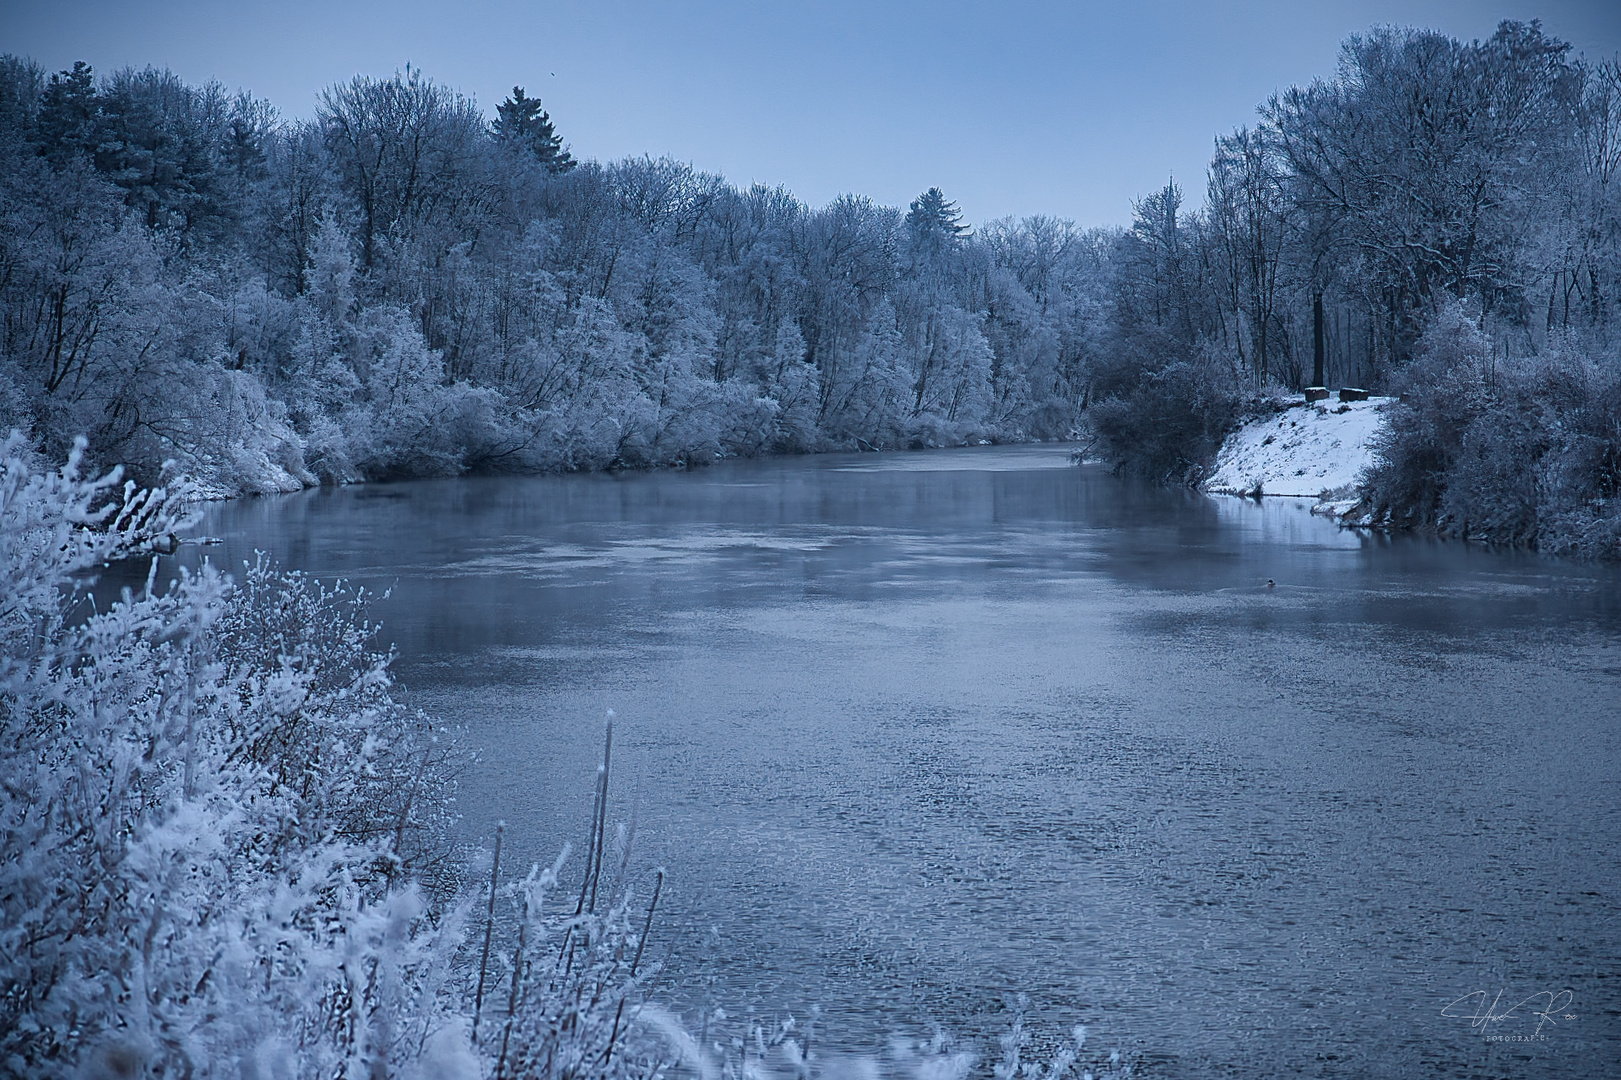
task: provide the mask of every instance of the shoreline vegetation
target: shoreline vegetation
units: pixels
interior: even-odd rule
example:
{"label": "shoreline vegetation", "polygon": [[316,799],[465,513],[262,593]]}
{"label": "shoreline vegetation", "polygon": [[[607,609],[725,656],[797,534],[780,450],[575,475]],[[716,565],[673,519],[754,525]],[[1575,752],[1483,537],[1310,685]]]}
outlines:
{"label": "shoreline vegetation", "polygon": [[987,226],[971,238],[955,205],[931,188],[903,212],[851,194],[813,210],[781,188],[740,188],[670,159],[575,163],[540,104],[515,87],[491,125],[473,102],[412,69],[385,79],[360,76],[320,93],[314,120],[285,122],[269,103],[152,69],[118,71],[99,81],[85,64],[48,77],[27,59],[0,59],[0,210],[10,272],[0,277],[7,365],[0,369],[0,430],[19,428],[53,462],[82,434],[103,466],[120,461],[147,484],[170,459],[211,496],[283,491],[318,483],[491,471],[534,472],[688,465],[726,456],[1064,438],[1074,426],[1090,348],[1082,311],[1094,303],[1104,234],[1045,218]]}
{"label": "shoreline vegetation", "polygon": [[1597,558],[1621,555],[1621,372],[1615,325],[1621,298],[1621,62],[1581,58],[1535,23],[1504,22],[1490,39],[1464,43],[1434,32],[1381,26],[1344,42],[1337,73],[1262,102],[1256,124],[1215,139],[1203,208],[1189,210],[1175,181],[1135,203],[1131,227],[1090,229],[1042,215],[969,227],[947,195],[931,187],[902,211],[850,194],[813,209],[781,187],[741,187],[673,160],[576,161],[543,105],[516,86],[489,121],[476,103],[418,71],[354,78],[321,91],[312,120],[287,120],[268,102],[147,67],[97,76],[84,63],[50,76],[26,58],[0,57],[1,431],[16,429],[50,462],[85,435],[100,468],[118,462],[147,485],[173,460],[201,495],[220,497],[366,479],[692,465],[727,456],[1081,438],[1114,469],[1160,483],[1198,484],[1240,419],[1309,384],[1403,395],[1360,493],[1372,522]]}

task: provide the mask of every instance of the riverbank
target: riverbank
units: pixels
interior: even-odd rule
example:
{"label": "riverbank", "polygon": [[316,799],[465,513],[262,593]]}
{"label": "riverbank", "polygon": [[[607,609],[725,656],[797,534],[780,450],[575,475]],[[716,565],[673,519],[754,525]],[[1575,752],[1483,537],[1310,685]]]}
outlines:
{"label": "riverbank", "polygon": [[252,460],[254,482],[233,486],[222,484],[215,478],[188,478],[187,498],[200,502],[221,502],[237,499],[290,494],[323,487],[336,488],[414,480],[501,476],[547,477],[580,474],[605,474],[680,471],[706,468],[724,461],[809,457],[844,454],[892,454],[998,445],[1012,446],[1067,443],[1072,440],[1055,438],[1005,438],[996,440],[973,438],[953,442],[904,444],[899,446],[874,445],[859,439],[855,445],[830,445],[794,450],[768,451],[750,454],[716,452],[709,456],[696,455],[664,462],[588,464],[574,467],[551,466],[528,469],[467,468],[456,473],[370,477],[360,476],[347,479],[318,478],[301,466],[295,473],[260,455]]}
{"label": "riverbank", "polygon": [[1224,441],[1209,479],[1202,485],[1205,492],[1253,497],[1268,496],[1308,497],[1319,501],[1312,511],[1341,517],[1359,504],[1358,486],[1362,476],[1373,463],[1373,441],[1386,424],[1385,411],[1396,399],[1376,396],[1362,401],[1294,403],[1274,414],[1247,422]]}

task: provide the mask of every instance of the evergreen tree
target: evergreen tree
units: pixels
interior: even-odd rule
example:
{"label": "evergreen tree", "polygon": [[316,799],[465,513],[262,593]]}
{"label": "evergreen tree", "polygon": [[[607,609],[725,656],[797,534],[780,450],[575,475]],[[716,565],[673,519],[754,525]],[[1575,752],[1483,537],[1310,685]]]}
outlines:
{"label": "evergreen tree", "polygon": [[931,235],[947,239],[954,239],[968,232],[970,228],[963,224],[961,211],[955,203],[947,199],[938,187],[932,187],[910,203],[906,221],[913,234],[919,236]]}
{"label": "evergreen tree", "polygon": [[142,70],[124,69],[112,74],[99,96],[100,116],[94,156],[97,169],[126,192],[126,204],[140,213],[149,228],[175,227],[185,234],[206,220],[218,226],[217,219],[226,214],[217,185],[217,143],[222,142],[224,96],[215,87],[191,88],[172,72],[149,67]]}
{"label": "evergreen tree", "polygon": [[71,69],[52,75],[41,99],[38,117],[38,131],[41,154],[60,167],[77,155],[93,151],[97,143],[99,102],[91,67],[82,61],[76,61]]}
{"label": "evergreen tree", "polygon": [[565,173],[574,168],[576,163],[569,151],[564,147],[551,119],[538,99],[526,97],[523,88],[515,86],[512,95],[497,107],[498,117],[491,129],[498,143],[531,153],[553,174]]}

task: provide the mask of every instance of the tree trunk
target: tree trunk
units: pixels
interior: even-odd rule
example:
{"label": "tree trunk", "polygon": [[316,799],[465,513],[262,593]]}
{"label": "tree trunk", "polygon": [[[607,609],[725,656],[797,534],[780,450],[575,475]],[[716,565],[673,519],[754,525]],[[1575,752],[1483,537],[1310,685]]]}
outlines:
{"label": "tree trunk", "polygon": [[1325,359],[1324,319],[1323,296],[1320,289],[1313,292],[1314,362],[1312,386],[1326,386]]}

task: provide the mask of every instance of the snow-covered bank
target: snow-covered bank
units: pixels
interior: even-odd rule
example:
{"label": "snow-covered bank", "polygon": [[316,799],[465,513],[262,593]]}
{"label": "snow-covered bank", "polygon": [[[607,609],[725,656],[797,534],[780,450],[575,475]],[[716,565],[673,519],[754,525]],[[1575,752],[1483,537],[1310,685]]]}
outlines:
{"label": "snow-covered bank", "polygon": [[1383,423],[1383,411],[1393,398],[1373,398],[1357,402],[1326,402],[1291,406],[1280,413],[1247,423],[1226,439],[1216,459],[1214,471],[1203,487],[1207,492],[1246,495],[1255,494],[1353,500],[1360,474],[1372,463],[1371,442]]}

